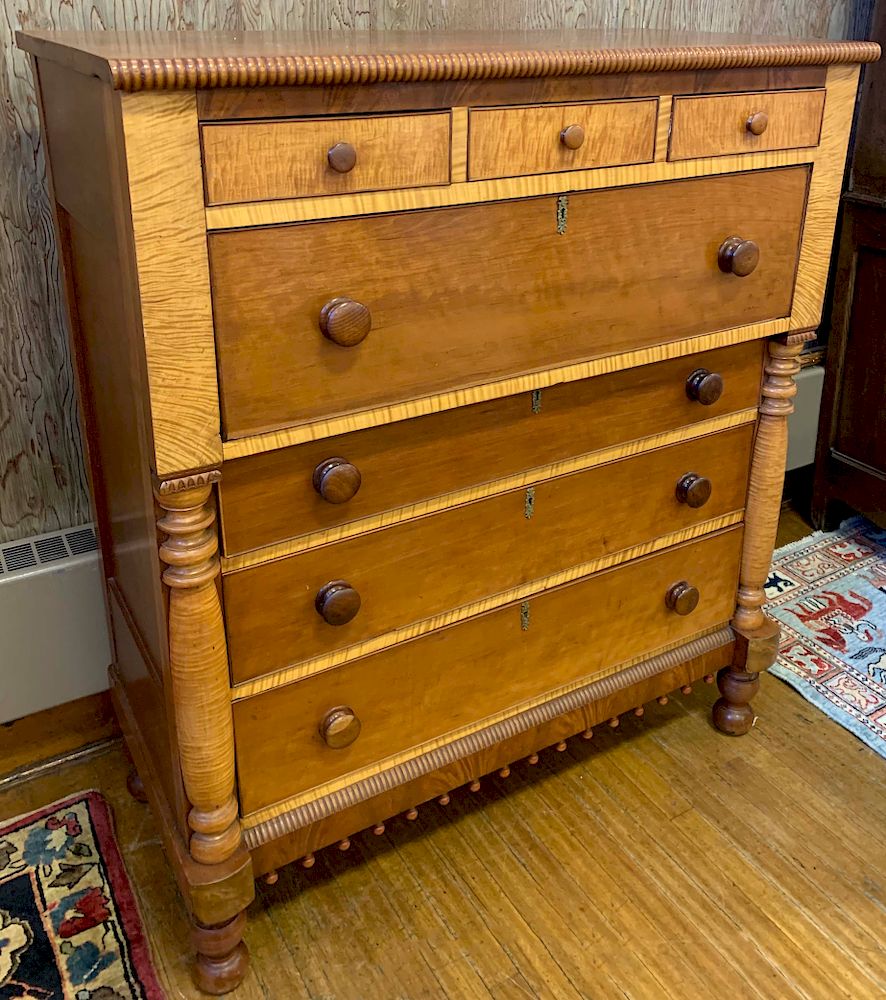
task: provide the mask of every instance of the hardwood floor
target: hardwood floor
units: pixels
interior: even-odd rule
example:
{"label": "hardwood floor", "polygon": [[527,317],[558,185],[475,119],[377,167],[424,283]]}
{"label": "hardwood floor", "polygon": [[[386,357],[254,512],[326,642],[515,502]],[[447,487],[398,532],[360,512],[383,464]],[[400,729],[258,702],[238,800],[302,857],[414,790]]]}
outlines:
{"label": "hardwood floor", "polygon": [[[564,754],[548,749],[535,767],[517,761],[508,779],[487,778],[479,795],[460,789],[447,807],[425,806],[415,822],[394,818],[381,838],[362,832],[347,853],[327,849],[310,871],[290,865],[273,888],[260,884],[246,934],[254,963],[236,1000],[444,998],[616,998],[872,1000],[886,996],[886,950],[883,939],[886,899],[886,763],[768,674],[755,704],[760,718],[750,734],[737,740],[715,733],[708,720],[714,689],[701,684],[692,695],[647,707],[645,718],[625,717],[617,731],[601,726],[590,743],[573,738]],[[32,778],[0,781],[0,816],[12,816],[80,788],[99,787],[109,799],[162,977],[172,998],[196,998],[181,951],[188,927],[148,809],[127,797],[127,760],[119,742],[86,758],[55,765]]]}

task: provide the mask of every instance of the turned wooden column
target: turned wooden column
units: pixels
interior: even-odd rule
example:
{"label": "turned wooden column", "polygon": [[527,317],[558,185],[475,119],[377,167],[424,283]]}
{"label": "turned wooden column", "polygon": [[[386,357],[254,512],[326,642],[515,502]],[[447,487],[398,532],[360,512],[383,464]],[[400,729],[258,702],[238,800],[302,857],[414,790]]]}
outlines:
{"label": "turned wooden column", "polygon": [[[184,787],[191,806],[187,819],[191,832],[188,847],[193,860],[202,865],[218,865],[240,850],[242,836],[235,787],[235,755],[225,632],[217,583],[220,569],[214,507],[211,502],[213,483],[221,477],[216,470],[181,479],[161,482],[154,492],[162,513],[157,526],[164,537],[158,553],[165,566],[162,578],[169,591],[168,619],[170,664],[179,755]],[[243,975],[249,958],[241,939],[245,921],[242,914],[213,928],[196,922],[194,940],[198,951],[195,976],[198,986],[211,994],[229,991]]]}
{"label": "turned wooden column", "polygon": [[811,334],[803,331],[770,340],[761,391],[760,412],[749,479],[740,575],[736,610],[732,623],[737,639],[733,664],[719,671],[718,682],[721,698],[714,704],[713,719],[718,729],[730,735],[742,735],[751,728],[755,717],[750,702],[759,689],[759,672],[768,668],[776,658],[778,645],[778,626],[764,613],[765,585],[769,575],[778,526],[787,452],[787,417],[793,410],[793,398],[798,390],[793,379],[800,367],[798,357]]}

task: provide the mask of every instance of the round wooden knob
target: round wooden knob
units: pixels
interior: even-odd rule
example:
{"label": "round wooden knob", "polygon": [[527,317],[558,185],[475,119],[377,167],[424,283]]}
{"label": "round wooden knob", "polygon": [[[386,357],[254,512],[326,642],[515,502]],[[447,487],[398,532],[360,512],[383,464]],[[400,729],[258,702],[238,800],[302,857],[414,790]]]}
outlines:
{"label": "round wooden knob", "polygon": [[685,504],[691,508],[699,508],[705,505],[711,497],[712,485],[708,478],[692,473],[686,473],[678,482],[676,486],[676,496],[678,501]]}
{"label": "round wooden knob", "polygon": [[370,332],[372,323],[370,310],[364,305],[344,295],[330,300],[321,309],[319,320],[320,329],[325,337],[337,345],[344,347],[354,346],[362,342]]}
{"label": "round wooden knob", "polygon": [[755,270],[759,262],[760,254],[758,245],[753,240],[745,240],[738,236],[731,236],[724,241],[718,250],[718,263],[721,270],[739,277],[748,276]]}
{"label": "round wooden knob", "polygon": [[681,581],[671,586],[667,592],[665,601],[668,608],[678,614],[684,616],[690,614],[697,607],[699,600],[699,590],[685,581]]}
{"label": "round wooden knob", "polygon": [[768,126],[768,114],[761,111],[751,114],[746,121],[746,127],[747,131],[756,136],[763,134],[766,130]]}
{"label": "round wooden knob", "polygon": [[703,405],[712,405],[720,399],[724,386],[723,377],[718,373],[701,368],[696,370],[686,379],[686,392],[689,398],[699,402]]}
{"label": "round wooden knob", "polygon": [[339,706],[329,710],[324,716],[319,725],[319,731],[322,738],[329,747],[335,749],[345,748],[354,742],[361,732],[361,722],[353,710],[346,706]]}
{"label": "round wooden knob", "polygon": [[352,170],[356,164],[357,156],[354,146],[346,142],[338,142],[329,149],[327,153],[327,160],[330,167],[337,172],[342,173],[346,173]]}
{"label": "round wooden knob", "polygon": [[329,625],[338,626],[346,624],[355,617],[361,607],[361,600],[358,592],[344,581],[332,581],[322,586],[315,599],[315,608],[320,615]]}
{"label": "round wooden knob", "polygon": [[320,463],[314,470],[312,478],[313,486],[323,499],[332,504],[340,504],[351,500],[359,490],[362,480],[360,471],[345,459],[341,457],[332,457]]}
{"label": "round wooden knob", "polygon": [[565,147],[571,150],[575,150],[582,146],[585,139],[585,132],[583,127],[577,124],[573,124],[564,128],[560,134],[560,140]]}

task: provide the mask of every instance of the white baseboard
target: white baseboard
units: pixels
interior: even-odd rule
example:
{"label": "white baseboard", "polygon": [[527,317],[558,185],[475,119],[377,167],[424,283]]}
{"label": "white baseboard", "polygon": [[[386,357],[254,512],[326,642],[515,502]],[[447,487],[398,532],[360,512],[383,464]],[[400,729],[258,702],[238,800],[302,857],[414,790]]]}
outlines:
{"label": "white baseboard", "polygon": [[108,688],[107,669],[111,658],[98,553],[91,524],[0,545],[0,724]]}

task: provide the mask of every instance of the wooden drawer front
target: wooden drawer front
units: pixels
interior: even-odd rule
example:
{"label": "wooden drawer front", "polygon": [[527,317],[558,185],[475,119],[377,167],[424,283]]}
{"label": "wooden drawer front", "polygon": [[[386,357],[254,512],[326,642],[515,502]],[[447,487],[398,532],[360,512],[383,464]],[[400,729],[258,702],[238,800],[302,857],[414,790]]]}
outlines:
{"label": "wooden drawer front", "polygon": [[[743,508],[754,425],[749,425],[559,478],[477,502],[227,575],[224,586],[229,652],[235,682],[357,643],[685,528]],[[333,581],[344,581],[360,595],[360,609],[347,624],[328,624],[314,605],[323,587]],[[677,498],[677,482],[690,473],[709,479],[713,491],[704,506],[692,507]]]}
{"label": "wooden drawer front", "polygon": [[496,108],[471,110],[469,120],[468,177],[475,180],[646,162],[653,160],[658,100],[649,100],[537,106],[521,108]]}
{"label": "wooden drawer front", "polygon": [[[322,530],[527,471],[545,465],[757,405],[762,363],[760,342],[752,342],[552,387],[536,394],[526,393],[227,462],[220,487],[221,521],[225,552],[231,555],[299,535]],[[343,458],[361,476],[357,493],[350,500],[328,503],[313,486],[315,470],[334,458]],[[705,406],[686,395],[686,377],[701,368],[722,376],[724,391],[718,401]]]}
{"label": "wooden drawer front", "polygon": [[[261,122],[202,126],[206,203],[212,205],[406,187],[449,184],[450,176],[450,116],[447,112],[418,115]],[[357,156],[354,165],[343,173],[333,168],[331,161],[347,167],[347,160],[338,160],[330,151],[339,144],[349,144]],[[339,146],[339,155],[348,152]]]}
{"label": "wooden drawer front", "polygon": [[[728,621],[733,612],[742,529],[735,528],[584,579],[521,604],[516,604],[283,687],[234,703],[234,718],[241,807],[247,813],[552,691]],[[359,737],[346,749],[330,749],[317,729],[329,709],[348,705],[363,723]],[[684,580],[697,587],[701,598],[694,611],[684,617],[669,609],[664,600],[670,586]]]}
{"label": "wooden drawer front", "polygon": [[[548,198],[214,234],[209,239],[224,427],[228,438],[393,402],[788,314],[809,173],[805,166],[569,195],[566,233],[557,232],[557,198]],[[323,306],[343,298],[363,304],[371,314],[371,332],[357,345],[344,348],[323,335],[319,323]],[[719,247],[735,234],[760,246],[759,266],[745,278],[723,272],[718,265]],[[365,329],[366,313],[348,304],[336,335],[343,338]]]}
{"label": "wooden drawer front", "polygon": [[668,160],[678,160],[766,150],[799,148],[818,145],[826,91],[818,90],[771,92],[701,97],[678,97],[674,99]]}

